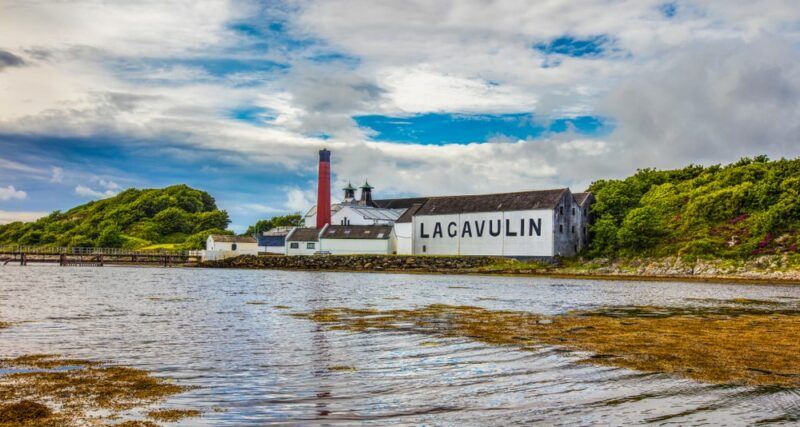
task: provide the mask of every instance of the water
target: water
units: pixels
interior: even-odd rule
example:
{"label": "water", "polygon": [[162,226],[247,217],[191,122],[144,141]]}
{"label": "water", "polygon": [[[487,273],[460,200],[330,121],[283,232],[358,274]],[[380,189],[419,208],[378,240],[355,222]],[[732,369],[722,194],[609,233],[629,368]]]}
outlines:
{"label": "water", "polygon": [[[610,305],[657,305],[680,306],[710,304],[707,299],[745,298],[784,301],[800,298],[800,287],[727,284],[592,281],[542,278],[227,270],[206,269],[21,267],[0,267],[0,321],[22,322],[0,332],[0,357],[37,353],[52,353],[81,358],[109,360],[179,379],[181,383],[201,388],[168,399],[167,405],[205,409],[204,417],[182,420],[183,425],[331,424],[528,425],[535,423],[558,425],[628,424],[691,425],[716,424],[740,425],[766,421],[787,422],[800,416],[800,391],[711,385],[664,375],[576,363],[581,356],[549,349],[534,353],[492,346],[460,338],[440,339],[398,331],[359,333],[327,330],[308,320],[290,317],[287,313],[330,307],[411,308],[437,303],[459,304],[551,314]],[[330,370],[341,365],[355,370]]]}

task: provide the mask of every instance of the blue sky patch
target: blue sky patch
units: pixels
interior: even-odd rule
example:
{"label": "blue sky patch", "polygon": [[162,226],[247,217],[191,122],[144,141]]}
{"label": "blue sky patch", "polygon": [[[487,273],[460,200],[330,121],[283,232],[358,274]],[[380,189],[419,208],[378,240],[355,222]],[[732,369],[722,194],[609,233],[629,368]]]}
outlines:
{"label": "blue sky patch", "polygon": [[463,144],[483,142],[493,137],[507,137],[518,139],[537,138],[546,133],[558,133],[572,130],[581,134],[596,136],[608,132],[608,124],[599,117],[585,116],[570,118],[563,118],[547,122],[535,120],[533,115],[528,113],[500,114],[478,114],[474,115],[435,113],[428,113],[407,117],[394,117],[379,115],[367,115],[353,117],[359,126],[371,129],[374,133],[372,139],[378,141],[425,144],[426,145]]}
{"label": "blue sky patch", "polygon": [[664,16],[668,18],[672,18],[676,15],[678,7],[677,4],[673,3],[666,3],[659,6],[659,10]]}
{"label": "blue sky patch", "polygon": [[608,36],[602,35],[596,35],[583,38],[566,35],[550,40],[549,42],[536,44],[534,48],[547,55],[561,55],[573,57],[590,57],[588,58],[598,57],[605,53],[612,41]]}

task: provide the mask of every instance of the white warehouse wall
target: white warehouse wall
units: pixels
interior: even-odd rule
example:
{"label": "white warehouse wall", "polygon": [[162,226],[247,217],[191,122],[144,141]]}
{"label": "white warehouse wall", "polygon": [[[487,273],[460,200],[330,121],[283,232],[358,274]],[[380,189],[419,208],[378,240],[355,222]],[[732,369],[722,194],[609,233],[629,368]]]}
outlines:
{"label": "white warehouse wall", "polygon": [[[554,255],[553,226],[553,211],[549,209],[538,210],[440,215],[413,216],[413,254],[450,255],[481,255],[549,257]],[[530,226],[531,220],[540,225],[538,236]],[[433,237],[437,221],[442,231],[441,236]],[[495,232],[498,236],[492,236],[490,232]],[[423,231],[428,237],[421,236]],[[455,230],[455,236],[451,236]],[[478,236],[480,230],[482,235]]]}

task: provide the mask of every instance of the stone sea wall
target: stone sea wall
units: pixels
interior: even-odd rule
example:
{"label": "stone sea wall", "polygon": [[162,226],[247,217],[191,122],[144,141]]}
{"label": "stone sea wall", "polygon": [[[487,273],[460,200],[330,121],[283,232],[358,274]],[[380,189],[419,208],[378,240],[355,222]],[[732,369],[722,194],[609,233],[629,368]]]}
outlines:
{"label": "stone sea wall", "polygon": [[308,270],[357,271],[410,271],[433,272],[453,272],[473,270],[490,265],[497,260],[492,257],[475,256],[453,257],[378,255],[338,255],[316,256],[258,256],[246,255],[217,261],[207,261],[200,264],[201,267],[220,268],[284,269]]}

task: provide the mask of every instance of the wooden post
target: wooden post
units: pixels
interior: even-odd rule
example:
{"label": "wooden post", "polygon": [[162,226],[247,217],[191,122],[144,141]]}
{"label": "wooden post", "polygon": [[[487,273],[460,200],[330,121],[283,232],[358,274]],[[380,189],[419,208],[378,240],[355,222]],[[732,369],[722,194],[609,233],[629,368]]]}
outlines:
{"label": "wooden post", "polygon": [[164,267],[167,267],[168,265],[168,256],[164,256]]}
{"label": "wooden post", "polygon": [[22,266],[26,266],[27,264],[27,258],[25,252],[21,253],[21,258],[20,265]]}
{"label": "wooden post", "polygon": [[103,255],[99,255],[98,258],[100,268],[101,267],[104,265],[103,262]]}
{"label": "wooden post", "polygon": [[66,255],[64,254],[60,254],[59,257],[59,262],[60,266],[65,266],[66,264]]}

